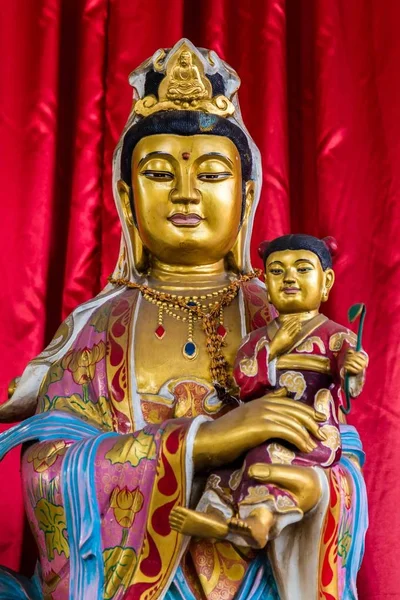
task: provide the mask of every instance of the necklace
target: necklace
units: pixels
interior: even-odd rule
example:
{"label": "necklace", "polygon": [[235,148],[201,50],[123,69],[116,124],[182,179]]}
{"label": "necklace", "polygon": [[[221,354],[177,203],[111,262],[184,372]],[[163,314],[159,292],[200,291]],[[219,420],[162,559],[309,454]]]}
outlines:
{"label": "necklace", "polygon": [[[163,339],[165,333],[164,322],[164,313],[177,320],[188,323],[187,340],[182,348],[183,356],[189,360],[196,359],[198,352],[198,348],[193,338],[194,328],[194,323],[210,314],[218,304],[219,310],[219,324],[217,328],[217,333],[223,340],[227,332],[223,324],[223,307],[220,302],[226,292],[228,292],[228,286],[218,291],[200,296],[180,296],[171,294],[169,298],[162,300],[158,297],[153,295],[148,289],[142,292],[144,299],[153,304],[158,305],[158,318],[157,327],[154,332],[158,339]],[[213,302],[203,303],[209,298],[213,299]],[[197,307],[200,311],[194,311]],[[180,302],[184,303],[183,307]]]}
{"label": "necklace", "polygon": [[166,332],[163,321],[165,313],[176,319],[188,323],[187,339],[182,348],[183,356],[190,361],[198,356],[198,347],[194,340],[194,323],[200,320],[206,339],[206,348],[210,358],[210,371],[213,381],[227,389],[230,379],[228,372],[228,364],[222,352],[227,332],[224,326],[224,318],[223,311],[225,307],[230,305],[237,295],[242,284],[260,275],[260,270],[241,275],[225,287],[217,291],[198,296],[189,296],[177,295],[159,291],[147,285],[134,282],[124,279],[116,279],[110,276],[109,280],[111,284],[140,290],[144,299],[158,307],[158,315],[157,326],[154,333],[159,340],[163,339]]}

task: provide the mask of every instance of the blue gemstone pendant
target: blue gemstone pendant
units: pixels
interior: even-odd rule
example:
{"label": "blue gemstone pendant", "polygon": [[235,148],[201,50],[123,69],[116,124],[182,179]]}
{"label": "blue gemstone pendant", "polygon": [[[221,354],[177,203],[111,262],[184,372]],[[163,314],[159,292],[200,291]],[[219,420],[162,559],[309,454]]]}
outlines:
{"label": "blue gemstone pendant", "polygon": [[198,351],[196,344],[192,341],[190,340],[188,341],[187,341],[183,347],[183,353],[184,357],[190,360],[192,360],[197,357]]}

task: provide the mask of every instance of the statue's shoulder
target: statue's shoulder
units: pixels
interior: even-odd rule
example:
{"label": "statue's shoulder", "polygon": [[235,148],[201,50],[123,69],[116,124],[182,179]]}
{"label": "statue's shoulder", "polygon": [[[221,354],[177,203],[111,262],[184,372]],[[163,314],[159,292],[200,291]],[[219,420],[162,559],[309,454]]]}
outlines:
{"label": "statue's shoulder", "polygon": [[13,422],[26,419],[35,413],[42,383],[51,372],[52,367],[61,361],[68,352],[84,347],[90,341],[93,345],[97,340],[98,336],[113,327],[118,334],[119,323],[123,323],[125,327],[134,313],[139,292],[135,289],[108,287],[97,296],[78,306],[65,320],[60,326],[49,344],[40,354],[30,361],[19,379],[17,386],[9,400],[0,406],[0,422]]}
{"label": "statue's shoulder", "polygon": [[80,329],[80,336],[89,328],[91,328],[98,332],[104,331],[115,325],[117,328],[119,322],[126,324],[130,321],[134,314],[137,303],[138,297],[140,293],[138,289],[122,288],[116,288],[103,295],[101,294],[94,299],[95,305],[91,307],[91,310],[86,310],[86,319],[84,319]]}

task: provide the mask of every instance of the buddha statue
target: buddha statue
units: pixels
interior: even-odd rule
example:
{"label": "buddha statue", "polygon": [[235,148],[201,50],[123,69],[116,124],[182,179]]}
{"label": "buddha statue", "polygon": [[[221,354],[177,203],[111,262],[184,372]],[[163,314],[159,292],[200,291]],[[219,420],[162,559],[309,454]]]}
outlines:
{"label": "buddha statue", "polygon": [[205,97],[207,95],[207,91],[201,81],[199,70],[197,66],[192,64],[192,54],[187,50],[182,50],[179,56],[177,65],[172,69],[171,79],[167,95],[169,99],[181,101],[183,99],[190,101],[194,99]]}
{"label": "buddha statue", "polygon": [[[116,267],[105,289],[95,298],[78,307],[60,327],[49,346],[26,367],[9,402],[0,407],[1,422],[22,421],[0,437],[0,458],[11,448],[24,442],[22,473],[26,512],[39,552],[38,567],[31,581],[7,570],[0,570],[0,598],[65,599],[197,600],[299,600],[356,598],[356,575],[360,565],[367,522],[365,489],[360,468],[364,457],[356,429],[344,424],[341,429],[343,456],[330,470],[290,464],[270,464],[261,479],[286,489],[307,508],[302,519],[282,531],[263,551],[212,538],[188,537],[170,526],[170,514],[178,507],[194,508],[210,470],[235,464],[245,452],[276,437],[305,453],[310,452],[321,415],[312,407],[301,404],[281,392],[272,392],[241,405],[231,370],[243,337],[272,320],[266,290],[251,266],[249,248],[253,220],[260,193],[261,167],[259,152],[242,122],[237,96],[239,78],[214,52],[196,48],[185,38],[168,50],[159,50],[129,77],[135,93],[132,110],[114,156],[113,189],[122,227],[121,247]],[[188,73],[193,92],[189,98],[181,85],[183,72]]]}

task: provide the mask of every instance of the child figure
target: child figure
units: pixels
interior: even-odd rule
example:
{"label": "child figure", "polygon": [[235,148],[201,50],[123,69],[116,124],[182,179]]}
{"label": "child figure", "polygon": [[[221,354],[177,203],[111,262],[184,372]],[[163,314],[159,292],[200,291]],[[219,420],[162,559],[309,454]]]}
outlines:
{"label": "child figure", "polygon": [[247,402],[276,390],[302,403],[306,404],[325,416],[325,420],[319,423],[312,450],[306,454],[278,440],[269,441],[249,451],[237,469],[221,469],[210,475],[196,511],[178,507],[171,513],[170,522],[172,527],[187,535],[225,539],[240,545],[262,548],[286,526],[301,519],[306,508],[293,494],[270,483],[261,483],[267,464],[289,464],[329,468],[339,461],[341,453],[339,415],[345,374],[350,374],[350,394],[355,398],[362,390],[368,358],[364,352],[355,352],[356,338],[354,333],[330,320],[319,312],[320,303],[326,301],[334,282],[332,259],[337,244],[331,237],[322,240],[306,235],[287,235],[262,244],[261,251],[265,266],[266,282],[270,301],[280,315],[267,326],[254,331],[245,339],[239,349],[234,369],[234,376],[239,387],[241,400]]}

